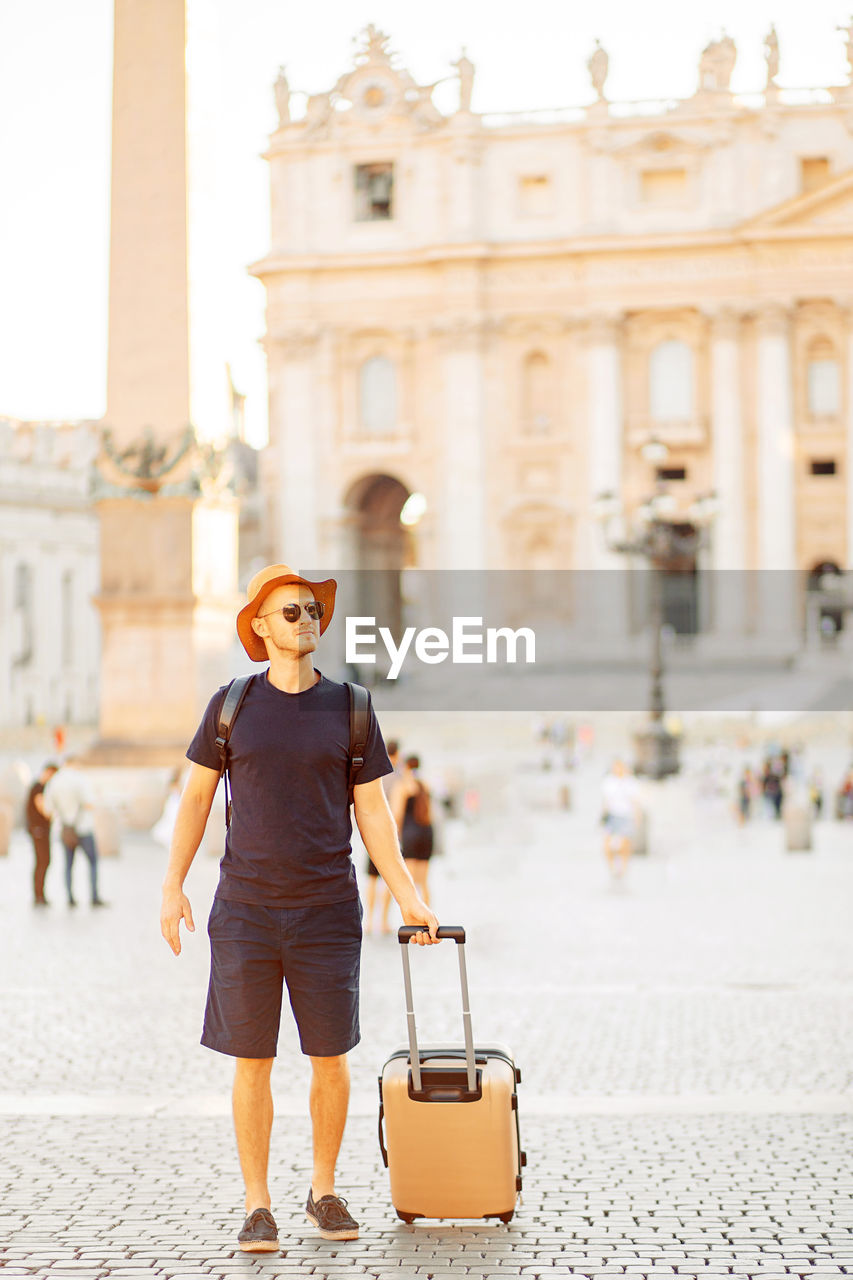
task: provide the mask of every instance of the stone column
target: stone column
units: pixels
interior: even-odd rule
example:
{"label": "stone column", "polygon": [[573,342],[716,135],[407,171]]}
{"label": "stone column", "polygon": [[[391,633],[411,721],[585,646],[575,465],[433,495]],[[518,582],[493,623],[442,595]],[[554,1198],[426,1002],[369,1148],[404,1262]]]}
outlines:
{"label": "stone column", "polygon": [[789,312],[783,306],[769,305],[758,314],[756,397],[756,416],[758,431],[757,467],[757,567],[759,571],[758,615],[762,634],[786,647],[795,637],[797,600],[796,567],[796,524],[794,458],[794,434],[790,318]]}
{"label": "stone column", "polygon": [[744,477],[745,459],[741,380],[740,315],[732,309],[725,308],[712,315],[710,338],[711,377],[711,439],[713,470],[713,486],[719,500],[719,510],[712,529],[711,566],[713,576],[710,593],[713,632],[734,637],[743,634],[746,621],[746,506]]}
{"label": "stone column", "polygon": [[318,505],[316,444],[318,432],[316,386],[317,335],[307,333],[289,335],[278,341],[284,352],[270,381],[270,432],[277,460],[277,519],[273,552],[275,558],[294,567],[313,570],[318,569],[320,509]]}
{"label": "stone column", "polygon": [[487,482],[484,437],[484,337],[481,325],[475,321],[463,321],[442,332],[445,396],[443,411],[443,487],[439,569],[484,569],[488,567],[485,530],[485,490]]}
{"label": "stone column", "polygon": [[[592,516],[592,505],[600,494],[609,492],[621,498],[623,489],[623,404],[622,329],[620,319],[614,316],[591,316],[583,336],[586,342],[588,450],[588,512],[586,522],[585,553],[581,568],[595,571],[591,579],[593,589],[588,601],[589,616],[595,620],[595,630],[603,635],[622,636],[627,633],[628,611],[627,573],[629,567],[625,556],[607,550],[604,532]],[[598,571],[619,571],[619,579],[600,578]],[[621,528],[614,525],[608,533],[621,533]]]}
{"label": "stone column", "polygon": [[447,122],[451,131],[452,141],[448,163],[450,167],[448,181],[449,239],[456,241],[469,242],[483,238],[483,232],[480,225],[480,194],[482,141],[479,135],[482,127],[478,118],[467,114],[459,114]]}
{"label": "stone column", "polygon": [[106,435],[99,465],[100,589],[96,600],[102,628],[99,740],[87,755],[90,763],[131,765],[179,762],[212,688],[228,676],[233,663],[236,580],[237,504],[218,485],[207,459],[194,448],[190,420],[187,251],[185,0],[115,0],[108,368]]}
{"label": "stone column", "polygon": [[185,22],[185,0],[115,0],[109,296],[109,343],[106,422],[121,441],[131,440],[149,426],[161,438],[181,432],[190,420],[190,384],[188,331]]}

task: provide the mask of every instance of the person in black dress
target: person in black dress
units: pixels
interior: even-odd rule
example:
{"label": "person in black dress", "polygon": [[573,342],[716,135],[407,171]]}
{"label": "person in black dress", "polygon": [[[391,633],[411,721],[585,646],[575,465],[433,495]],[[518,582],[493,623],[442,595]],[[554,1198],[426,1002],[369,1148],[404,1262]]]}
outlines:
{"label": "person in black dress", "polygon": [[416,754],[406,758],[400,780],[392,795],[392,810],[398,825],[403,857],[421,896],[422,900],[429,905],[428,881],[428,864],[433,851],[434,841],[430,792],[419,775],[420,761]]}

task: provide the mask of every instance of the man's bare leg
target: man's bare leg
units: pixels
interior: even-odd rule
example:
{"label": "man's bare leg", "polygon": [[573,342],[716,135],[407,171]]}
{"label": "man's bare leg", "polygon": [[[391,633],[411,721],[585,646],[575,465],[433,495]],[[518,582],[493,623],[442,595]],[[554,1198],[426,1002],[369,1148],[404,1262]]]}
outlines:
{"label": "man's bare leg", "polygon": [[245,1203],[247,1215],[260,1206],[269,1209],[271,1204],[268,1186],[268,1173],[270,1138],[273,1119],[273,1104],[270,1081],[270,1075],[274,1059],[237,1058],[232,1096],[233,1116],[239,1157],[245,1185]]}
{"label": "man's bare leg", "polygon": [[335,1195],[335,1167],[341,1144],[347,1116],[350,1086],[350,1076],[347,1055],[330,1057],[311,1057],[312,1073],[310,1096],[310,1108],[313,1131],[313,1161],[312,1192],[315,1204],[323,1195]]}

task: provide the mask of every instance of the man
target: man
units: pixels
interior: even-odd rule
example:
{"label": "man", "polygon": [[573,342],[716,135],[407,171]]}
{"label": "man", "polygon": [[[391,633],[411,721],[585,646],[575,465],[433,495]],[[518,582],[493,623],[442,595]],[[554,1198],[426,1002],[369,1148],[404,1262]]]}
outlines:
{"label": "man", "polygon": [[91,904],[95,909],[107,905],[98,893],[98,851],[94,833],[94,815],[85,780],[76,757],[69,757],[45,788],[44,797],[45,807],[51,816],[58,818],[61,824],[61,837],[65,852],[65,875],[68,905],[73,909],[77,904],[73,892],[73,865],[76,851],[79,847],[88,859],[90,872]]}
{"label": "man", "polygon": [[53,763],[46,763],[29,791],[26,804],[26,825],[32,841],[35,855],[34,872],[34,906],[43,907],[48,905],[44,892],[45,877],[50,861],[50,838],[51,818],[45,806],[43,795],[46,785],[58,770],[58,766]]}
{"label": "man", "polygon": [[[315,670],[312,655],[334,612],[335,580],[312,583],[281,564],[262,569],[249,584],[247,605],[238,614],[237,633],[251,660],[270,664],[251,682],[228,739],[233,812],[210,918],[211,970],[202,1044],[236,1058],[233,1094],[234,1125],[245,1188],[245,1221],[237,1241],[245,1252],[267,1252],[279,1248],[267,1180],[273,1110],[270,1077],[278,1036],[283,982],[287,985],[302,1050],[312,1061],[310,1108],[313,1133],[313,1171],[305,1215],[325,1239],[356,1240],[359,1227],[335,1189],[335,1168],[345,1125],[349,1094],[348,1051],[359,1042],[358,987],[361,940],[361,909],[350,853],[351,826],[348,800],[349,716],[347,689]],[[160,930],[176,955],[180,954],[179,922],[195,930],[183,884],[203,834],[221,772],[216,741],[225,687],[214,695],[187,753],[193,765],[179,807],[163,891]],[[420,899],[400,854],[396,830],[382,786],[382,776],[392,770],[372,707],[363,765],[354,788],[354,812],[364,844],[399,906],[405,923],[424,926],[415,936],[419,946],[437,942],[438,919]]]}

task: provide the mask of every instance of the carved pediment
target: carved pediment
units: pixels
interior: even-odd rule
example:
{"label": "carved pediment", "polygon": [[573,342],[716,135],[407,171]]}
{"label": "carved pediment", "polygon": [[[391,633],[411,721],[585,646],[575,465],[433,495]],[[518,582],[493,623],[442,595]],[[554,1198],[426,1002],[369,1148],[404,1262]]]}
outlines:
{"label": "carved pediment", "polygon": [[392,121],[409,121],[419,130],[432,129],[445,119],[432,102],[433,85],[419,85],[405,68],[395,65],[394,57],[388,46],[389,38],[371,25],[362,33],[360,50],[356,53],[354,68],[340,77],[330,92],[308,98],[304,123],[307,136],[328,136],[337,129],[368,126],[372,128],[385,126]]}
{"label": "carved pediment", "polygon": [[612,149],[614,153],[625,157],[661,160],[674,159],[704,151],[719,145],[728,139],[728,131],[677,133],[670,130],[657,129],[620,143],[615,143]]}
{"label": "carved pediment", "polygon": [[849,170],[815,191],[796,196],[755,216],[741,225],[740,230],[758,233],[762,231],[805,231],[809,229],[849,231],[853,235],[853,170]]}

